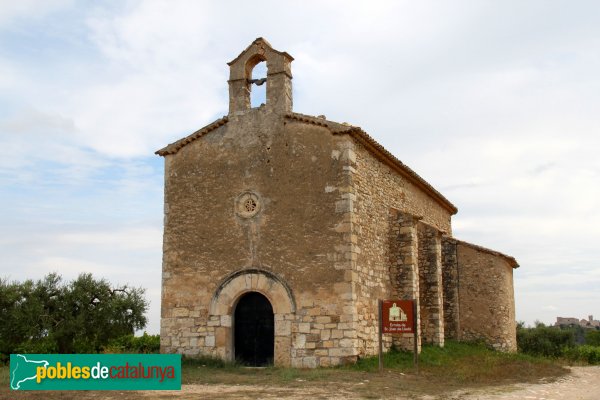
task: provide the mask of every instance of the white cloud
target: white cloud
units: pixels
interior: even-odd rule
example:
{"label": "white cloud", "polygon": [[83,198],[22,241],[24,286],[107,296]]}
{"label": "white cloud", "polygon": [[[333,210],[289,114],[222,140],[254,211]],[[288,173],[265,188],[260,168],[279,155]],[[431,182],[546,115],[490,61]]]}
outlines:
{"label": "white cloud", "polygon": [[108,163],[100,157],[79,144],[73,120],[58,114],[45,112],[35,109],[24,108],[12,116],[0,121],[0,145],[5,153],[0,160],[0,175],[4,175],[9,181],[26,183],[39,180],[41,175],[48,172],[38,168],[40,163],[49,162],[68,167],[60,172],[62,179],[72,182],[89,175],[94,169],[106,167]]}
{"label": "white cloud", "polygon": [[0,248],[12,249],[10,254],[6,254],[3,261],[2,277],[8,277],[15,280],[38,279],[51,272],[57,272],[66,280],[75,279],[80,273],[92,273],[95,278],[104,278],[113,284],[128,284],[135,287],[147,288],[146,297],[151,303],[149,312],[150,320],[147,330],[152,333],[159,333],[162,231],[159,226],[134,226],[130,223],[114,223],[109,226],[98,226],[92,227],[78,226],[73,222],[66,221],[59,225],[43,224],[30,224],[16,229],[12,236],[3,236],[0,240]]}
{"label": "white cloud", "polygon": [[106,231],[78,232],[60,234],[56,237],[56,241],[62,245],[67,247],[76,246],[98,246],[111,248],[112,251],[119,250],[152,250],[161,246],[162,240],[162,230],[157,228],[126,228],[120,231],[116,231],[112,229]]}
{"label": "white cloud", "polygon": [[550,305],[543,306],[542,309],[546,311],[548,311],[555,312],[561,310],[557,306],[549,304]]}
{"label": "white cloud", "polygon": [[36,0],[21,0],[17,1],[9,0],[0,0],[0,27],[9,26],[16,23],[20,20],[35,19],[41,18],[52,12],[62,9],[72,4],[72,0],[46,0],[41,2]]}

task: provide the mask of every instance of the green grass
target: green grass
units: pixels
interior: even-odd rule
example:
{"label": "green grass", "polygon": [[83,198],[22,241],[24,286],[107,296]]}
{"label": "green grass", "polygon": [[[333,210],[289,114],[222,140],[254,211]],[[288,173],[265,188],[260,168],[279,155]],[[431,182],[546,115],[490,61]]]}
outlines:
{"label": "green grass", "polygon": [[[182,384],[193,384],[253,385],[261,390],[268,388],[274,392],[288,388],[321,388],[325,387],[338,388],[356,393],[365,398],[379,398],[378,394],[392,392],[397,393],[401,392],[408,396],[434,395],[455,390],[517,383],[536,382],[542,379],[548,381],[568,373],[562,361],[519,354],[510,354],[495,352],[480,344],[449,342],[442,348],[434,346],[423,346],[420,361],[419,375],[414,369],[412,352],[392,351],[384,355],[384,373],[378,373],[378,357],[361,358],[357,363],[333,368],[301,369],[273,367],[259,368],[250,368],[213,358],[182,359]],[[0,367],[0,392],[8,390],[9,380],[8,367]]]}
{"label": "green grass", "polygon": [[442,348],[435,346],[424,346],[421,352],[418,375],[414,366],[412,352],[392,351],[384,355],[384,373],[378,373],[378,357],[361,358],[357,363],[333,368],[301,369],[272,367],[260,368],[249,368],[234,364],[207,358],[192,360],[186,359],[183,363],[183,384],[237,384],[300,387],[324,385],[322,383],[345,385],[361,385],[356,390],[366,392],[386,388],[407,391],[411,393],[433,393],[467,387],[476,387],[538,381],[540,379],[552,379],[566,374],[568,370],[562,366],[560,361],[519,354],[510,354],[493,351],[480,344],[454,342],[450,341]]}
{"label": "green grass", "polygon": [[[435,346],[423,346],[419,359],[419,373],[424,377],[431,377],[435,376],[438,381],[443,381],[450,385],[490,385],[523,382],[529,382],[546,377],[553,377],[564,375],[568,371],[561,365],[561,361],[515,353],[502,353],[491,350],[482,344],[448,341],[443,348]],[[392,350],[384,356],[384,370],[412,374],[416,373],[412,353]],[[369,357],[358,361],[355,365],[343,367],[345,369],[374,373],[378,371],[378,357]]]}
{"label": "green grass", "polygon": [[9,388],[9,367],[0,365],[0,390],[4,388]]}

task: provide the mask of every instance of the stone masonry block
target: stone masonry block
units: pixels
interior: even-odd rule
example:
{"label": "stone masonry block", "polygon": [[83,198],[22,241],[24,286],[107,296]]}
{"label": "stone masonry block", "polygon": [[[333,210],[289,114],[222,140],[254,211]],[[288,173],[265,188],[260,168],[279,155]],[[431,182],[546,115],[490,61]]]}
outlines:
{"label": "stone masonry block", "polygon": [[231,327],[232,325],[232,319],[231,315],[222,315],[220,318],[220,322],[221,326],[226,327]]}
{"label": "stone masonry block", "polygon": [[285,321],[281,320],[283,321],[276,321],[275,324],[275,336],[287,336],[291,335],[291,325],[292,327],[291,321]]}
{"label": "stone masonry block", "polygon": [[179,308],[174,308],[172,311],[172,316],[177,318],[184,317],[188,317],[190,312],[188,308],[178,307]]}
{"label": "stone masonry block", "polygon": [[206,336],[205,341],[205,346],[210,347],[214,347],[215,345],[215,336]]}
{"label": "stone masonry block", "polygon": [[309,333],[311,328],[310,329],[311,325],[310,323],[302,323],[298,324],[298,331],[301,333]]}

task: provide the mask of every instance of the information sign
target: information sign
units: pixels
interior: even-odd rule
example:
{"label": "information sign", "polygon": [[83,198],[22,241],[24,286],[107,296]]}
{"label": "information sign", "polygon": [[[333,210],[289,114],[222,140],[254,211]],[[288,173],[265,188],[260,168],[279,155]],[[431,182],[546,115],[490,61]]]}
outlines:
{"label": "information sign", "polygon": [[382,303],[382,329],[384,334],[391,333],[414,333],[413,300],[384,300]]}

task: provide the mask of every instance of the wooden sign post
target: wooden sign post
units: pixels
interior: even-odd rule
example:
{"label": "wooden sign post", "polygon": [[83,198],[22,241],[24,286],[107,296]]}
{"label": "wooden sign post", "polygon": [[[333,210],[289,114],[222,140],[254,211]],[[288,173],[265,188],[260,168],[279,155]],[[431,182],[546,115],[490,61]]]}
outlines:
{"label": "wooden sign post", "polygon": [[387,333],[398,334],[413,333],[414,337],[413,341],[414,343],[414,363],[418,371],[418,358],[417,331],[416,327],[417,315],[416,300],[378,300],[379,334],[379,371],[383,371],[383,355],[382,334]]}

